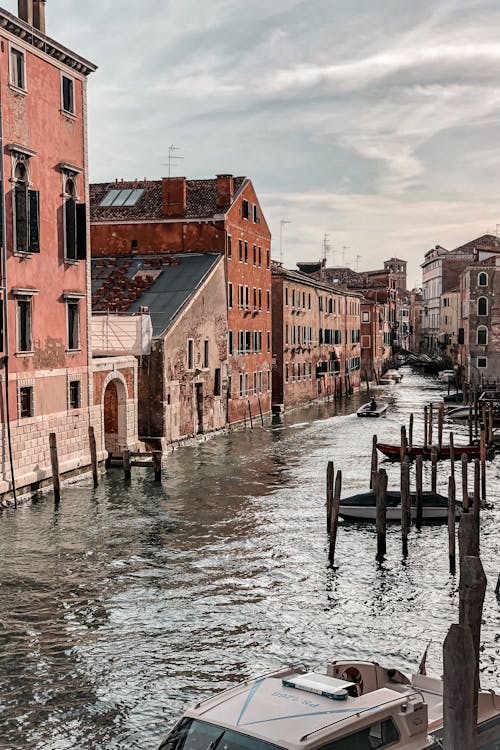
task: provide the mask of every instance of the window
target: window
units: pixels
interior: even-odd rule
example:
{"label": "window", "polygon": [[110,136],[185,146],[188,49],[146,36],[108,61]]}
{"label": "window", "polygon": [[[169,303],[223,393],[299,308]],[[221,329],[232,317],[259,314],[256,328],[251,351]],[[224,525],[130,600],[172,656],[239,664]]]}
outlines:
{"label": "window", "polygon": [[214,381],[214,396],[220,396],[221,394],[221,370],[222,369],[218,368],[215,370]]}
{"label": "window", "polygon": [[477,330],[477,345],[484,346],[488,345],[488,329],[484,326],[480,326]]}
{"label": "window", "polygon": [[11,48],[10,53],[10,83],[17,88],[24,90],[26,90],[25,63],[25,57],[23,52],[14,48]]}
{"label": "window", "polygon": [[270,291],[268,290],[266,294],[267,304],[267,310],[269,313],[270,309]]}
{"label": "window", "polygon": [[270,252],[268,249],[266,252],[266,267],[269,271],[270,267]]}
{"label": "window", "polygon": [[239,240],[239,262],[243,262],[243,241],[241,240]]}
{"label": "window", "polygon": [[361,347],[364,349],[369,349],[371,346],[371,336],[367,335],[363,335],[361,338]]}
{"label": "window", "polygon": [[25,164],[19,162],[16,167],[14,173],[13,201],[14,217],[14,239],[16,252],[23,253],[40,253],[39,210],[39,192],[28,189],[28,176]]}
{"label": "window", "polygon": [[75,381],[70,381],[69,386],[69,409],[77,409],[81,408],[81,384],[79,380]]}
{"label": "window", "polygon": [[28,418],[34,416],[34,411],[33,386],[25,386],[19,388],[19,410],[20,418]]}
{"label": "window", "polygon": [[258,306],[259,310],[262,310],[262,289],[259,289],[258,292]]}
{"label": "window", "polygon": [[240,398],[243,397],[244,393],[244,375],[241,373],[240,372],[239,379],[239,394]]}
{"label": "window", "polygon": [[477,365],[478,369],[486,369],[487,367],[487,358],[485,357],[478,357],[477,360]]}
{"label": "window", "polygon": [[370,312],[368,311],[363,311],[362,314],[362,322],[365,323],[369,323],[370,321]]}
{"label": "window", "polygon": [[253,245],[253,265],[256,266],[257,264],[257,249],[256,245]]}
{"label": "window", "polygon": [[288,287],[285,287],[285,305],[288,306],[289,302],[288,291]]}
{"label": "window", "polygon": [[248,200],[244,199],[242,201],[242,213],[243,219],[244,219],[248,220],[250,215],[249,203]]}
{"label": "window", "polygon": [[231,308],[233,307],[233,284],[229,282],[228,287],[228,307]]}
{"label": "window", "polygon": [[261,267],[262,265],[262,249],[259,245],[258,250],[258,266]]}
{"label": "window", "polygon": [[488,276],[485,272],[481,272],[478,277],[478,286],[488,286]]}
{"label": "window", "polygon": [[228,355],[232,355],[234,351],[234,338],[233,331],[229,329],[228,334]]}
{"label": "window", "polygon": [[62,108],[64,112],[69,113],[74,115],[75,111],[74,80],[66,75],[62,75]]}
{"label": "window", "polygon": [[258,206],[255,204],[253,204],[253,212],[252,216],[253,220],[253,223],[259,223],[259,215]]}
{"label": "window", "polygon": [[480,316],[484,316],[488,315],[488,299],[485,297],[480,297],[479,299],[478,297],[477,308],[477,314]]}
{"label": "window", "polygon": [[17,352],[32,352],[32,303],[31,298],[22,298],[17,300]]}
{"label": "window", "polygon": [[79,305],[78,301],[67,301],[67,308],[68,344],[68,350],[78,350],[80,347],[80,332],[79,309]]}
{"label": "window", "polygon": [[230,259],[232,258],[232,240],[231,235],[227,235],[227,258]]}
{"label": "window", "polygon": [[209,342],[206,338],[204,341],[203,354],[203,368],[207,369],[208,367],[209,369]]}
{"label": "window", "polygon": [[256,309],[257,309],[257,289],[255,288],[253,288],[253,308]]}
{"label": "window", "polygon": [[267,331],[267,351],[270,352],[271,350],[271,335],[270,331]]}
{"label": "window", "polygon": [[238,305],[241,310],[244,306],[244,289],[243,285],[239,285],[238,288]]}
{"label": "window", "polygon": [[247,263],[248,263],[248,243],[246,240],[244,243],[244,262]]}
{"label": "window", "polygon": [[187,346],[187,370],[194,370],[194,339],[188,339]]}

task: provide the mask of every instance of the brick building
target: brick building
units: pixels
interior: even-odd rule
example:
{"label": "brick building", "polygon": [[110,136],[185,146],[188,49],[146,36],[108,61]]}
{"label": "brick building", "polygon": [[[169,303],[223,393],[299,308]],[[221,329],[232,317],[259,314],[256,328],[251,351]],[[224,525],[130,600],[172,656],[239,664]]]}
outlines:
{"label": "brick building", "polygon": [[92,252],[94,257],[116,257],[134,254],[218,253],[224,256],[227,282],[228,358],[228,421],[232,423],[244,420],[250,411],[254,414],[271,412],[271,289],[270,248],[271,236],[251,181],[244,177],[221,175],[215,179],[187,180],[183,177],[165,178],[161,180],[106,183],[91,185],[91,218]]}
{"label": "brick building", "polygon": [[360,342],[360,296],[322,282],[307,274],[286,269],[279,265],[272,264],[273,353],[275,363],[273,367],[273,405],[286,408],[327,396],[338,395],[359,386],[361,361]]}
{"label": "brick building", "polygon": [[461,318],[463,328],[461,332],[458,350],[459,363],[463,368],[466,380],[470,383],[481,383],[485,381],[500,381],[500,261],[497,256],[488,258],[476,265],[466,268],[462,274],[460,281]]}
{"label": "brick building", "polygon": [[361,340],[361,376],[364,381],[367,377],[370,381],[379,379],[387,369],[387,363],[391,356],[392,352],[391,342],[392,336],[386,316],[386,306],[374,300],[363,298],[361,304],[361,320],[360,324]]}
{"label": "brick building", "polygon": [[[145,339],[143,332],[151,320],[151,344],[147,351],[141,346],[137,354],[139,358],[138,418],[140,440],[156,448],[224,428],[227,422],[227,313],[225,291],[226,286],[224,260],[221,254],[199,254],[160,256],[146,255],[92,260],[92,277],[94,322],[113,328],[112,336],[102,337],[118,346],[120,339],[130,342],[130,351],[139,337]],[[135,316],[136,325],[131,337],[124,328],[134,323]]]}

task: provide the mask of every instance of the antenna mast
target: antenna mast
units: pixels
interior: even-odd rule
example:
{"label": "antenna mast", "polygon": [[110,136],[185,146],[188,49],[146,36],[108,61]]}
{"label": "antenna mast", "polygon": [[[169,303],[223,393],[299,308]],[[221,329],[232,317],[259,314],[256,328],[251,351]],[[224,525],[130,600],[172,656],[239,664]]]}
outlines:
{"label": "antenna mast", "polygon": [[168,151],[169,151],[167,163],[163,163],[162,166],[168,166],[168,177],[171,177],[172,169],[175,161],[182,160],[185,158],[183,157],[175,155],[174,152],[180,150],[180,148],[170,144]]}

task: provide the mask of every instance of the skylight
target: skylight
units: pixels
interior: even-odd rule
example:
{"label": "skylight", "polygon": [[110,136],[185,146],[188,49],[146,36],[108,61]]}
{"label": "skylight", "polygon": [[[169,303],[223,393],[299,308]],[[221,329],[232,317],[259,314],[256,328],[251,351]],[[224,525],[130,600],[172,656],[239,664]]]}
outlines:
{"label": "skylight", "polygon": [[145,191],[144,189],[130,188],[120,189],[114,188],[108,191],[108,192],[99,204],[100,207],[130,207],[135,206],[139,199],[141,198]]}

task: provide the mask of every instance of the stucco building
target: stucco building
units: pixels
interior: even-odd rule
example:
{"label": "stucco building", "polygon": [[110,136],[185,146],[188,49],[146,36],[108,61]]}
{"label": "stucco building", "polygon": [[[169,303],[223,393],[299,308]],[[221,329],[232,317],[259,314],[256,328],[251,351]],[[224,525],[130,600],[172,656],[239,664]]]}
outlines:
{"label": "stucco building", "polygon": [[459,357],[459,364],[463,367],[465,378],[469,383],[481,383],[485,381],[500,381],[500,260],[496,257],[492,257],[464,270],[460,280],[460,296],[462,323],[463,329],[460,336]]}
{"label": "stucco building", "polygon": [[286,269],[277,264],[273,264],[272,271],[273,343],[273,404],[277,407],[290,407],[324,397],[345,394],[347,390],[359,387],[361,364],[360,337],[360,312],[361,296],[320,281],[307,274]]}
{"label": "stucco building", "polygon": [[228,422],[242,422],[250,414],[269,413],[271,408],[271,235],[251,181],[246,178],[220,174],[216,179],[187,180],[183,177],[174,177],[156,181],[137,181],[96,184],[91,186],[91,215],[92,249],[94,257],[116,257],[134,255],[185,253],[220,253],[224,258],[227,281],[228,359]]}

